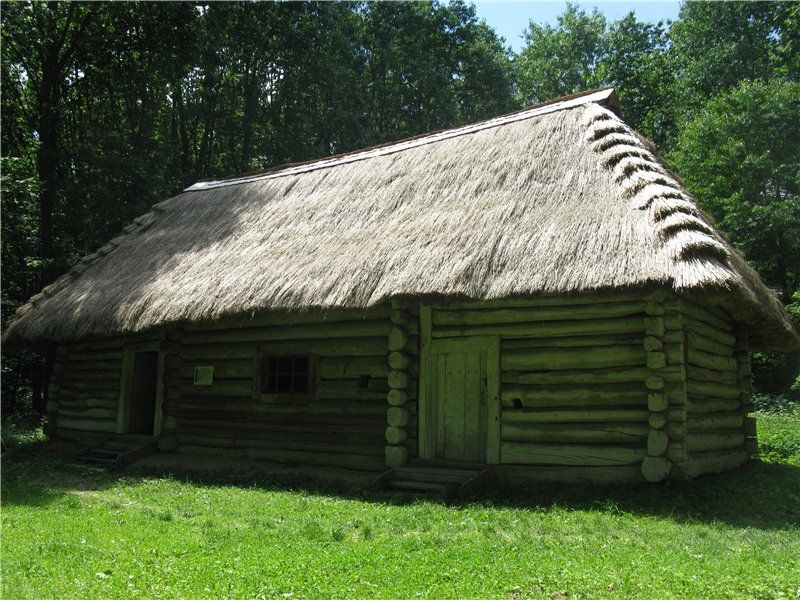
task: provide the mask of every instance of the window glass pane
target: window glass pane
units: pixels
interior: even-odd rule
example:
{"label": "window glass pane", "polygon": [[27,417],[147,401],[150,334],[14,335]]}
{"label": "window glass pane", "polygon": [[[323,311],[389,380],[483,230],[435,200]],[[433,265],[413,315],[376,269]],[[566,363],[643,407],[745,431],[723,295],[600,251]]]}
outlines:
{"label": "window glass pane", "polygon": [[307,374],[295,374],[293,378],[293,391],[298,392],[306,392],[308,387],[308,378]]}
{"label": "window glass pane", "polygon": [[309,389],[309,376],[310,360],[308,356],[263,356],[261,363],[261,392],[266,393],[307,393]]}
{"label": "window glass pane", "polygon": [[261,392],[267,392],[271,388],[269,378],[272,372],[271,367],[271,359],[268,357],[263,357],[261,361]]}
{"label": "window glass pane", "polygon": [[309,361],[308,357],[302,356],[294,358],[294,370],[295,374],[307,374],[309,367]]}
{"label": "window glass pane", "polygon": [[277,376],[276,392],[281,393],[287,393],[292,391],[292,375],[281,375],[283,374]]}

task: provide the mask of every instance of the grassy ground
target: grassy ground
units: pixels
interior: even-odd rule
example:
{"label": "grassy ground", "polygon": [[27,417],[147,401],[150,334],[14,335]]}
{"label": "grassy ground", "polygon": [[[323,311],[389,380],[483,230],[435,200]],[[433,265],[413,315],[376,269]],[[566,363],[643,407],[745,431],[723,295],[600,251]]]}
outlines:
{"label": "grassy ground", "polygon": [[360,598],[558,598],[603,597],[800,598],[800,429],[797,413],[762,417],[759,432],[773,462],[756,462],[732,474],[699,480],[688,486],[658,485],[622,490],[543,485],[515,493],[472,498],[455,504],[325,487],[284,479],[243,482],[136,473],[111,474],[81,467],[60,458],[63,452],[32,437],[4,453],[2,480],[2,590],[4,598]]}

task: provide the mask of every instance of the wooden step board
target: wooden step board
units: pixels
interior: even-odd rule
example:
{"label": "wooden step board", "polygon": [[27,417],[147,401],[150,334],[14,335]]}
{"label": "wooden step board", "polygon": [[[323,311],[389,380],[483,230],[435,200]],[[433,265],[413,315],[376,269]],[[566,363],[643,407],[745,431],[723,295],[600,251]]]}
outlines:
{"label": "wooden step board", "polygon": [[114,436],[79,451],[75,456],[80,461],[92,464],[118,468],[129,464],[141,458],[157,451],[157,440],[150,436],[125,434]]}
{"label": "wooden step board", "polygon": [[460,495],[494,481],[495,477],[493,471],[486,469],[470,469],[433,466],[421,466],[416,465],[395,468],[381,474],[375,482],[375,486],[385,489],[424,494],[445,495],[449,496]]}

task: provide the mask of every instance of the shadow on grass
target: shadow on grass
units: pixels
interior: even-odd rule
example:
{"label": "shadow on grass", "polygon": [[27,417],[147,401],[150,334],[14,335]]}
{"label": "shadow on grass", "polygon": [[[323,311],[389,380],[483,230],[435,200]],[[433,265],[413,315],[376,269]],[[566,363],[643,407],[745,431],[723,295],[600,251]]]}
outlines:
{"label": "shadow on grass", "polygon": [[321,480],[307,475],[268,472],[236,473],[173,468],[133,467],[123,471],[113,471],[81,465],[48,447],[48,443],[37,443],[4,454],[2,479],[2,504],[45,507],[76,491],[99,490],[115,486],[123,479],[129,485],[145,478],[166,478],[197,486],[256,488],[266,491],[291,491],[307,494],[402,506],[422,502],[438,503],[454,510],[478,507],[541,511],[553,508],[649,516],[683,522],[719,523],[742,528],[750,527],[767,530],[800,527],[800,467],[787,464],[752,461],[739,469],[722,475],[704,477],[685,484],[670,483],[614,486],[547,483],[482,489],[467,497],[452,499],[430,496],[416,496],[370,489],[352,481]]}

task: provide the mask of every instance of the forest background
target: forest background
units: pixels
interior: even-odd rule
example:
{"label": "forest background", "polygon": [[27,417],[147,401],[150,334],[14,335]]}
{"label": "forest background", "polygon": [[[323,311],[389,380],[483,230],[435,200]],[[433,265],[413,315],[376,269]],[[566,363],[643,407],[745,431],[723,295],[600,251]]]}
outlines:
{"label": "forest background", "polygon": [[[800,2],[684,3],[675,22],[641,22],[634,13],[610,22],[600,13],[569,4],[555,25],[528,24],[522,49],[516,54],[476,13],[474,5],[457,2],[370,3],[4,2],[0,19],[2,36],[1,77],[2,327],[8,324],[18,306],[117,233],[136,216],[198,179],[231,175],[329,155],[475,121],[585,89],[614,85],[620,97],[622,118],[652,140],[716,224],[749,259],[800,322]],[[43,361],[36,353],[2,356],[2,415],[44,413]],[[798,400],[800,355],[757,353],[754,374],[758,402],[777,404]]]}

